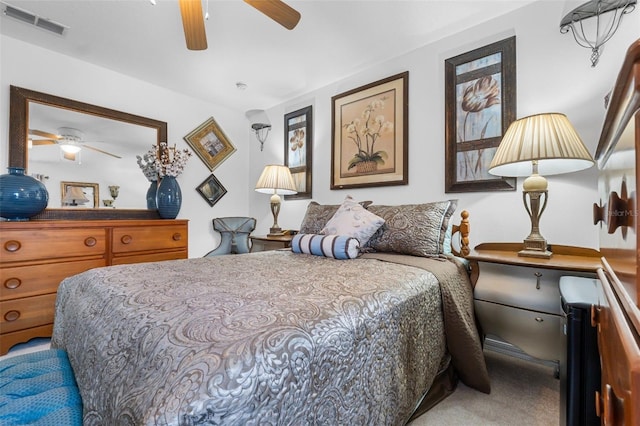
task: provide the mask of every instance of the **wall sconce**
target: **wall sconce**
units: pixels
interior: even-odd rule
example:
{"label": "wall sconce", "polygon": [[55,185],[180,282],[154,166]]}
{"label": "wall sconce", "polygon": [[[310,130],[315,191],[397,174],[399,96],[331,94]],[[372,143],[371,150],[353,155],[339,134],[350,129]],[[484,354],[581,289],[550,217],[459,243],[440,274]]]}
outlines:
{"label": "wall sconce", "polygon": [[271,125],[267,115],[263,110],[251,110],[246,112],[246,116],[249,120],[252,128],[255,134],[257,139],[260,143],[260,150],[263,151],[264,143],[266,140],[271,129]]}
{"label": "wall sconce", "polygon": [[[591,49],[591,66],[595,67],[598,62],[600,54],[600,49],[606,42],[612,38],[620,25],[623,15],[630,13],[635,9],[636,0],[591,0],[574,9],[565,15],[560,24],[560,33],[565,34],[571,30],[575,40],[580,46]],[[595,18],[587,24],[583,21],[590,18]],[[586,34],[590,32],[590,36]]]}

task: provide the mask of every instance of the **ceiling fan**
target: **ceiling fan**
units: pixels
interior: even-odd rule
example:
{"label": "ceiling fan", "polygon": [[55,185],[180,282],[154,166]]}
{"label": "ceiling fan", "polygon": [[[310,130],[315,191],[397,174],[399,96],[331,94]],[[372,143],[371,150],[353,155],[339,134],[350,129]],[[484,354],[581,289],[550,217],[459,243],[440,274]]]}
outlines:
{"label": "ceiling fan", "polygon": [[[201,0],[179,0],[182,19],[187,47],[190,50],[203,50],[207,49],[207,44]],[[301,14],[280,0],[243,0],[248,4],[291,31],[298,24]]]}
{"label": "ceiling fan", "polygon": [[29,134],[46,138],[47,139],[31,139],[31,145],[35,146],[42,145],[49,145],[54,144],[59,145],[64,153],[73,156],[83,148],[90,149],[119,159],[123,157],[117,155],[86,144],[84,142],[84,135],[80,130],[67,127],[60,127],[58,130],[58,134],[54,134],[36,129],[29,129]]}

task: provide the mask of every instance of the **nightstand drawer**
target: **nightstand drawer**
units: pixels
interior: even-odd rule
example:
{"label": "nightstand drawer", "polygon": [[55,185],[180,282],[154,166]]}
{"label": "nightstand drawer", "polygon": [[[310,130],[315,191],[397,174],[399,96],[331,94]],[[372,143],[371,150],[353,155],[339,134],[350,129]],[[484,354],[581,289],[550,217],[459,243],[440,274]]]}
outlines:
{"label": "nightstand drawer", "polygon": [[519,308],[547,313],[556,315],[560,315],[562,311],[558,286],[560,276],[569,274],[565,271],[539,268],[508,265],[482,262],[478,280],[474,292],[474,299],[488,301]]}
{"label": "nightstand drawer", "polygon": [[494,303],[476,300],[475,307],[477,317],[482,325],[483,333],[494,335],[516,346],[526,353],[534,357],[545,360],[559,360],[561,353],[561,317],[502,305]]}

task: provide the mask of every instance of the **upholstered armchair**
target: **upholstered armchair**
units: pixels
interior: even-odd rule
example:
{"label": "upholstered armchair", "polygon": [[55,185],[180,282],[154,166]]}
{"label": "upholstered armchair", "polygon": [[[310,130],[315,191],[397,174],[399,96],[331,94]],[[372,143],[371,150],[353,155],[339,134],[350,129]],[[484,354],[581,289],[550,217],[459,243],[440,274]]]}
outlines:
{"label": "upholstered armchair", "polygon": [[255,228],[257,219],[249,217],[222,217],[213,219],[213,228],[221,234],[221,240],[219,246],[205,255],[204,257],[216,256],[218,255],[248,253],[250,249],[249,235]]}

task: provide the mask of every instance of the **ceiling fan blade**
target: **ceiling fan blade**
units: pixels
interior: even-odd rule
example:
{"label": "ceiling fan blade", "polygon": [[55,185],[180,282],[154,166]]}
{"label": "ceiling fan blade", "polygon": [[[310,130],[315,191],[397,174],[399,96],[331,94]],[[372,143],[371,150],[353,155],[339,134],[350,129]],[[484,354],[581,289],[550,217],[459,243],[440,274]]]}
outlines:
{"label": "ceiling fan blade", "polygon": [[110,153],[106,151],[84,144],[82,144],[82,147],[85,148],[93,150],[104,154],[109,155],[116,158],[121,159],[122,157],[115,154]]}
{"label": "ceiling fan blade", "polygon": [[42,145],[46,145],[55,144],[59,143],[55,140],[47,139],[42,139],[38,140],[32,140],[31,142],[33,146]]}
{"label": "ceiling fan blade", "polygon": [[201,0],[179,0],[180,7],[187,48],[190,50],[203,50],[207,49],[207,44]]}
{"label": "ceiling fan blade", "polygon": [[291,31],[298,23],[301,17],[300,13],[280,0],[243,0],[247,3]]}
{"label": "ceiling fan blade", "polygon": [[47,132],[42,131],[35,129],[29,129],[29,134],[43,137],[56,140],[60,139],[60,136],[58,135]]}

